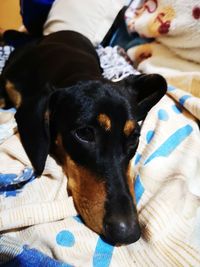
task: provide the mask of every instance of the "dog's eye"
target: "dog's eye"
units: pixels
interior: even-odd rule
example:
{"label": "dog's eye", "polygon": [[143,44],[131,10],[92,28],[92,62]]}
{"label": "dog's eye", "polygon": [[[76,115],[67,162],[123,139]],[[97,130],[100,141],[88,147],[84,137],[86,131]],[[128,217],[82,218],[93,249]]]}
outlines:
{"label": "dog's eye", "polygon": [[138,125],[136,128],[129,138],[128,137],[127,144],[127,153],[132,157],[135,153],[139,143],[140,132],[140,128]]}
{"label": "dog's eye", "polygon": [[134,136],[136,137],[129,142],[128,143],[128,148],[132,150],[135,150],[137,148],[139,141],[139,136]]}
{"label": "dog's eye", "polygon": [[131,141],[133,142],[128,143],[126,148],[126,152],[129,159],[131,159],[134,155],[136,152],[139,142],[139,136],[138,136],[133,140]]}
{"label": "dog's eye", "polygon": [[83,127],[85,128],[80,128],[76,130],[75,129],[74,135],[76,138],[77,139],[82,142],[87,142],[87,143],[91,142],[90,143],[95,141],[95,135],[94,131],[92,127]]}

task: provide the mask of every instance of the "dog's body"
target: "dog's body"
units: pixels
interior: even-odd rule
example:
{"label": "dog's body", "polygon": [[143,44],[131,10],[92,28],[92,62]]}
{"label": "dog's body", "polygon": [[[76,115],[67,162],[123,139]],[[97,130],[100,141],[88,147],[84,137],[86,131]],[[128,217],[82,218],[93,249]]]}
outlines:
{"label": "dog's body", "polygon": [[4,69],[1,78],[1,87],[6,93],[9,99],[17,108],[16,118],[22,143],[37,174],[40,175],[43,170],[47,156],[50,152],[62,166],[68,178],[68,187],[72,194],[76,208],[87,225],[96,232],[102,234],[110,243],[127,244],[137,241],[141,235],[134,200],[133,186],[130,171],[130,161],[136,150],[139,138],[139,127],[137,121],[144,119],[151,107],[159,101],[166,91],[166,82],[160,75],[145,75],[131,76],[124,80],[116,83],[103,79],[97,55],[90,41],[80,34],[72,31],[63,31],[52,34],[21,49],[14,51]]}

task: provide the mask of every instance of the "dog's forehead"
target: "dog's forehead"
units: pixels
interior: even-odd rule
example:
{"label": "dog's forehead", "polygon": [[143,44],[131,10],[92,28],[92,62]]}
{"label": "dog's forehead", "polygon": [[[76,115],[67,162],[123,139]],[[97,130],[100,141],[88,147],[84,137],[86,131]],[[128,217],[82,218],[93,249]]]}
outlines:
{"label": "dog's forehead", "polygon": [[101,118],[101,122],[103,117],[101,114],[105,114],[112,120],[119,120],[123,121],[128,119],[132,117],[132,109],[131,105],[125,95],[120,94],[117,89],[117,87],[111,84],[105,84],[97,82],[93,82],[85,85],[73,95],[74,100],[73,101],[73,108],[77,115],[77,119],[83,121],[87,122]]}

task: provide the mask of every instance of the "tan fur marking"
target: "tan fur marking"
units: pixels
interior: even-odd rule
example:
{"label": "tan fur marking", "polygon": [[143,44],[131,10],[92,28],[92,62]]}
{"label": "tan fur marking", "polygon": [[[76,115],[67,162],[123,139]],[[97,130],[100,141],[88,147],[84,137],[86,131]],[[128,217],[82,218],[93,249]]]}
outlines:
{"label": "tan fur marking", "polygon": [[46,123],[49,123],[50,115],[50,111],[48,109],[44,114],[44,119]]}
{"label": "tan fur marking", "polygon": [[135,180],[134,179],[134,175],[131,165],[131,163],[129,163],[126,174],[127,174],[127,181],[130,192],[133,199],[134,205],[136,205],[136,201],[134,188],[134,184]]}
{"label": "tan fur marking", "polygon": [[6,82],[5,88],[8,95],[10,99],[17,109],[21,104],[22,100],[20,93],[16,90],[16,89],[14,84],[8,80]]}
{"label": "tan fur marking", "polygon": [[61,135],[59,135],[55,142],[57,151],[56,155],[59,155],[59,161],[61,162],[63,169],[65,173],[68,178],[68,189],[72,194],[75,205],[78,212],[83,218],[87,226],[91,228],[95,232],[102,234],[103,230],[103,220],[105,212],[104,207],[106,199],[106,191],[104,182],[100,181],[97,177],[84,167],[80,166],[73,161],[66,153],[63,148]]}
{"label": "tan fur marking", "polygon": [[5,101],[2,97],[0,100],[0,108],[4,108],[5,106]]}
{"label": "tan fur marking", "polygon": [[124,128],[124,134],[127,136],[129,136],[133,131],[135,127],[135,122],[131,120],[127,120],[129,121],[126,121]]}
{"label": "tan fur marking", "polygon": [[[131,161],[128,166],[126,174],[127,174],[127,181],[130,193],[132,197],[135,208],[137,206],[135,192],[134,187],[135,179],[133,170],[131,165]],[[136,220],[139,224],[138,219],[138,211],[137,213],[137,220]]]}
{"label": "tan fur marking", "polygon": [[110,131],[111,129],[111,121],[109,117],[105,114],[101,114],[98,116],[98,120],[102,128],[103,127],[106,131]]}
{"label": "tan fur marking", "polygon": [[93,230],[98,233],[103,233],[103,220],[105,213],[104,207],[106,199],[106,195],[105,184],[102,182],[98,181],[96,177],[88,170],[82,167],[77,165],[70,157],[67,157],[67,171],[69,184],[69,188],[72,193],[76,208],[83,218],[86,224]]}

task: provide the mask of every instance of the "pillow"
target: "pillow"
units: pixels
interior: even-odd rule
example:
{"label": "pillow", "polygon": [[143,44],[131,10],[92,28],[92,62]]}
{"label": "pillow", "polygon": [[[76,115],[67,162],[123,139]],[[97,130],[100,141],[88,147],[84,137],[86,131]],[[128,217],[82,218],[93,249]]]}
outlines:
{"label": "pillow", "polygon": [[45,24],[43,30],[44,36],[54,32],[62,30],[72,30],[81,33],[90,39],[92,43],[96,45],[102,41],[112,24],[114,20],[118,13],[127,2],[127,0],[70,0],[56,0],[53,5],[48,16]]}

